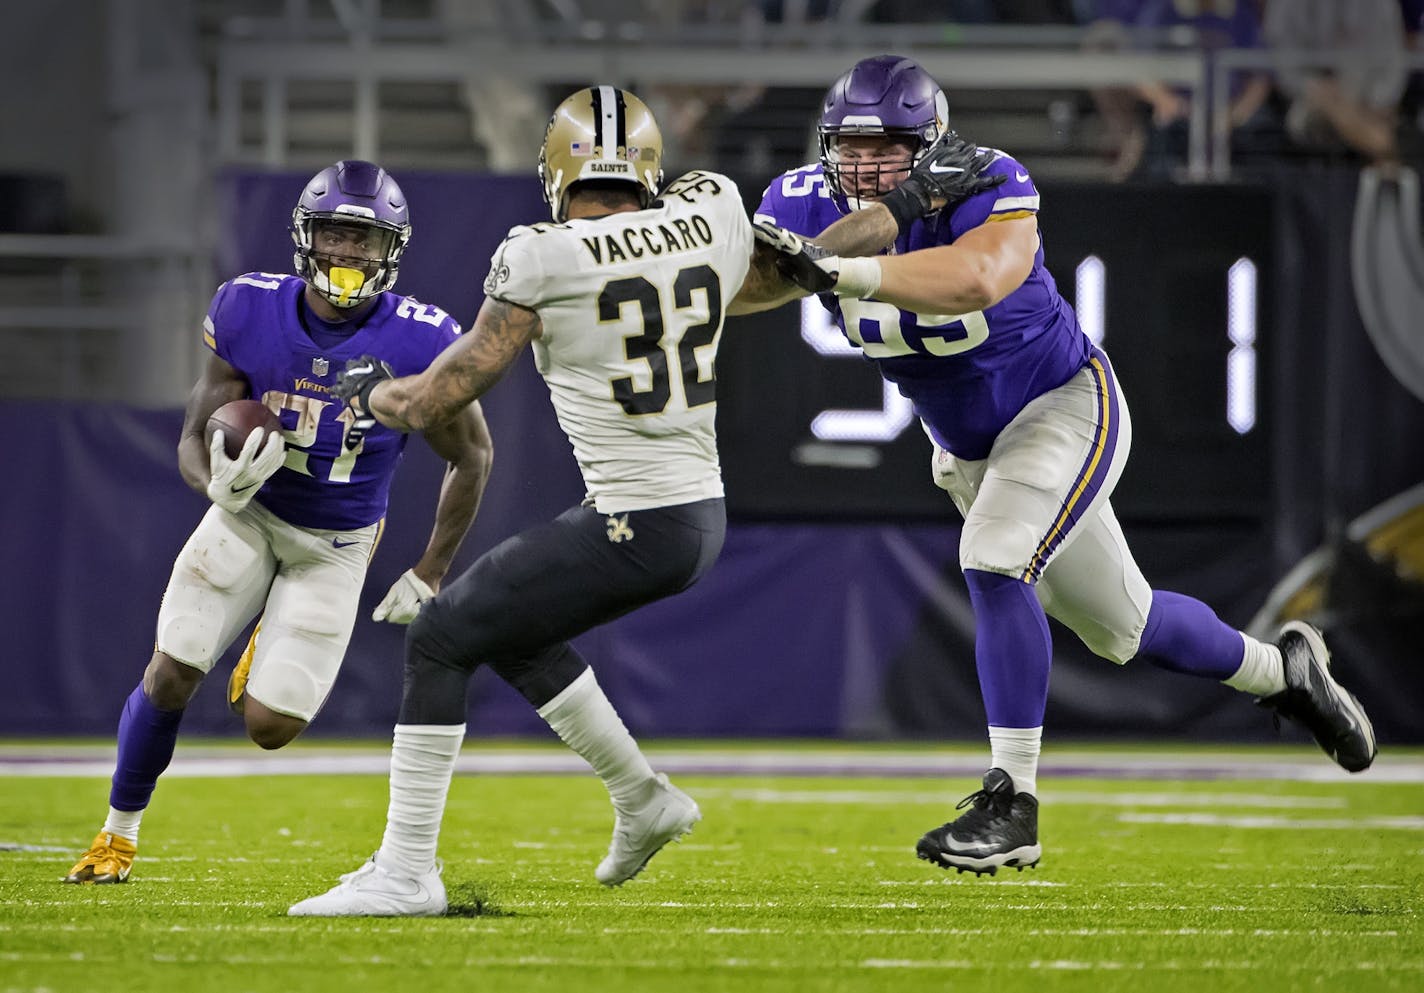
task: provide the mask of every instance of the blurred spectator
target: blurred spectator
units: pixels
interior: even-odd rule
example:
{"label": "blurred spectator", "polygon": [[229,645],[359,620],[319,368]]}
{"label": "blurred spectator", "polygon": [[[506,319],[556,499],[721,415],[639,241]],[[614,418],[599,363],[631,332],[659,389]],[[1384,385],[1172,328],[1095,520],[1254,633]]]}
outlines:
{"label": "blurred spectator", "polygon": [[833,0],[761,0],[759,5],[765,22],[774,24],[787,23],[793,24],[824,20],[829,17]]}
{"label": "blurred spectator", "polygon": [[[1109,51],[1177,46],[1209,51],[1224,48],[1259,48],[1263,45],[1257,8],[1247,0],[1077,0],[1078,15],[1088,18],[1084,45],[1090,50]],[[1106,87],[1092,92],[1114,159],[1109,168],[1109,178],[1119,182],[1139,173],[1163,175],[1185,161],[1193,93],[1149,79],[1133,87]],[[1266,73],[1241,73],[1231,77],[1230,117],[1233,133],[1267,128],[1271,116],[1263,110],[1272,89]],[[1196,97],[1210,101],[1209,92]]]}
{"label": "blurred spectator", "polygon": [[1271,0],[1265,14],[1265,35],[1270,48],[1279,53],[1333,53],[1332,69],[1296,66],[1283,57],[1277,64],[1277,85],[1290,102],[1286,117],[1286,131],[1301,148],[1325,152],[1349,150],[1377,164],[1397,161],[1396,119],[1407,78],[1404,20],[1400,0]]}
{"label": "blurred spectator", "polygon": [[[1399,126],[1397,130],[1398,153],[1401,160],[1417,168],[1424,167],[1424,74],[1417,69],[1411,69],[1399,110]],[[1424,53],[1424,0],[1398,0],[1402,14],[1406,51],[1410,54]]]}
{"label": "blurred spectator", "polygon": [[1039,25],[1072,24],[1077,20],[1074,0],[993,0],[993,7],[996,21],[1007,24]]}
{"label": "blurred spectator", "polygon": [[994,0],[878,0],[865,13],[863,20],[872,23],[932,23],[985,24],[997,21]]}
{"label": "blurred spectator", "polygon": [[[1094,88],[1091,95],[1105,129],[1107,143],[1113,157],[1107,173],[1113,181],[1122,181],[1136,171],[1146,147],[1146,129],[1141,119],[1140,102],[1134,89],[1123,86]],[[1076,0],[1075,9],[1079,23],[1085,26],[1084,50],[1098,52],[1121,51],[1130,47],[1130,26],[1135,23],[1146,0]]]}
{"label": "blurred spectator", "polygon": [[[1247,0],[1145,0],[1135,25],[1141,39],[1160,39],[1206,51],[1228,48],[1244,49],[1263,48],[1261,25],[1254,6]],[[1138,84],[1137,93],[1151,108],[1151,124],[1143,166],[1150,175],[1164,175],[1185,160],[1193,94],[1155,80]],[[1234,72],[1229,79],[1229,117],[1232,134],[1266,128],[1270,116],[1263,109],[1271,92],[1271,79],[1266,72]],[[1196,99],[1211,101],[1210,91],[1194,95]]]}
{"label": "blurred spectator", "polygon": [[[760,100],[766,90],[763,85],[750,81],[742,84],[722,85],[662,83],[639,88],[661,127],[664,143],[664,159],[667,175],[678,175],[687,163],[710,161],[713,135],[727,117],[737,115]],[[693,26],[715,27],[719,30],[708,37],[721,37],[723,32],[749,43],[760,37],[764,24],[786,18],[811,18],[818,11],[824,16],[827,6],[808,0],[786,0],[782,3],[761,3],[724,0],[660,0],[656,4],[645,0],[656,13],[649,18],[661,30],[683,29]]]}
{"label": "blurred spectator", "polygon": [[1078,22],[1077,9],[1086,0],[847,0],[838,7],[837,16],[843,21],[864,20],[873,23],[943,23],[967,25],[994,24],[1070,24]]}
{"label": "blurred spectator", "polygon": [[1421,27],[1424,27],[1424,0],[1398,0],[1402,16],[1406,42],[1406,47],[1417,50],[1420,46],[1420,39]]}

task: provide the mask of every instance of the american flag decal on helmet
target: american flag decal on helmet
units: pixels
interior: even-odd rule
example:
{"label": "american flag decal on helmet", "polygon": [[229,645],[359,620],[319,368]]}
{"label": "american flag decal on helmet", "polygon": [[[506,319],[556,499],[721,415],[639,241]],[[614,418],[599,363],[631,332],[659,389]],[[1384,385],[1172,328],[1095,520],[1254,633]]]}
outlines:
{"label": "american flag decal on helmet", "polygon": [[591,156],[594,151],[592,144],[588,142],[578,141],[570,143],[570,154],[577,156]]}

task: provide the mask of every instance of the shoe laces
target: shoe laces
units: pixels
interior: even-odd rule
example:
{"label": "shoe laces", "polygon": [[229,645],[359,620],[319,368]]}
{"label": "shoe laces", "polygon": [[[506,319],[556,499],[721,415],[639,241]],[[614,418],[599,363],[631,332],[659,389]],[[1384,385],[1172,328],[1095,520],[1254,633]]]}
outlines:
{"label": "shoe laces", "polygon": [[124,857],[110,845],[104,844],[92,847],[85,855],[81,861],[81,865],[96,868],[111,865],[115,871],[123,870]]}
{"label": "shoe laces", "polygon": [[348,883],[355,879],[365,876],[376,870],[375,853],[353,871],[339,875],[339,881],[342,883]]}
{"label": "shoe laces", "polygon": [[87,865],[96,867],[106,862],[118,862],[117,853],[110,847],[105,845],[92,847],[85,855],[81,861],[81,865]]}
{"label": "shoe laces", "polygon": [[981,788],[963,799],[956,806],[956,811],[968,807],[972,808],[958,819],[966,827],[976,827],[982,822],[992,822],[1008,815],[1012,801],[1010,795]]}

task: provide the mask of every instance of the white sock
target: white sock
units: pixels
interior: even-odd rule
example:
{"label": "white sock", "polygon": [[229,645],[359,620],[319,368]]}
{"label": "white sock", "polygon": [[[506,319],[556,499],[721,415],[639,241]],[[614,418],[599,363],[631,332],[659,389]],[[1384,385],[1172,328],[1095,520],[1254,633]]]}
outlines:
{"label": "white sock", "polygon": [[120,836],[127,839],[136,845],[138,841],[140,823],[145,810],[131,811],[120,811],[111,806],[102,830],[103,832]]}
{"label": "white sock", "polygon": [[990,726],[988,730],[991,747],[992,765],[1006,772],[1012,778],[1016,793],[1036,794],[1036,776],[1041,747],[1042,728],[1014,728]]}
{"label": "white sock", "polygon": [[587,669],[555,697],[538,710],[539,714],[568,746],[587,761],[606,786],[616,808],[621,810],[636,809],[648,801],[654,772],[615,710],[598,685],[592,669]]}
{"label": "white sock", "polygon": [[1224,684],[1241,691],[1263,697],[1282,692],[1285,688],[1282,654],[1277,646],[1261,642],[1242,632],[1245,649],[1242,662],[1236,673],[1224,680]]}
{"label": "white sock", "polygon": [[387,823],[376,861],[383,868],[399,875],[418,876],[433,872],[440,825],[456,760],[465,735],[466,725],[399,725],[395,725],[390,772],[390,792]]}

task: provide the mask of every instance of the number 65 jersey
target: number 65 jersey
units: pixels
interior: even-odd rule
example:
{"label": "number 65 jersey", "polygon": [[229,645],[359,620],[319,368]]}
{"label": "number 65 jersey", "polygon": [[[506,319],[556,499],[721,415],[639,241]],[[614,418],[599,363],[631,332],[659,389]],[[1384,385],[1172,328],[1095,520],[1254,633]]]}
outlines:
{"label": "number 65 jersey", "polygon": [[[1032,400],[1066,382],[1089,362],[1091,344],[1045,266],[1041,239],[1029,275],[1009,296],[985,310],[962,314],[916,313],[879,300],[821,297],[844,334],[912,404],[916,413],[939,445],[966,461],[986,458],[1000,431]],[[951,244],[967,231],[984,224],[1036,216],[1041,200],[1025,167],[998,150],[982,150],[993,158],[984,173],[1006,177],[1001,186],[972,196],[954,208],[914,222],[889,251],[897,254]],[[822,167],[818,164],[785,173],[770,184],[755,215],[804,236],[815,237],[842,216],[828,190]]]}
{"label": "number 65 jersey", "polygon": [[724,304],[739,292],[749,267],[754,235],[735,183],[720,174],[693,171],[672,182],[646,209],[568,221],[515,227],[493,254],[485,295],[538,312],[543,334],[532,343],[537,369],[546,381],[559,422],[570,441],[594,506],[604,515],[686,503],[723,496],[715,433],[715,361],[722,331]]}

